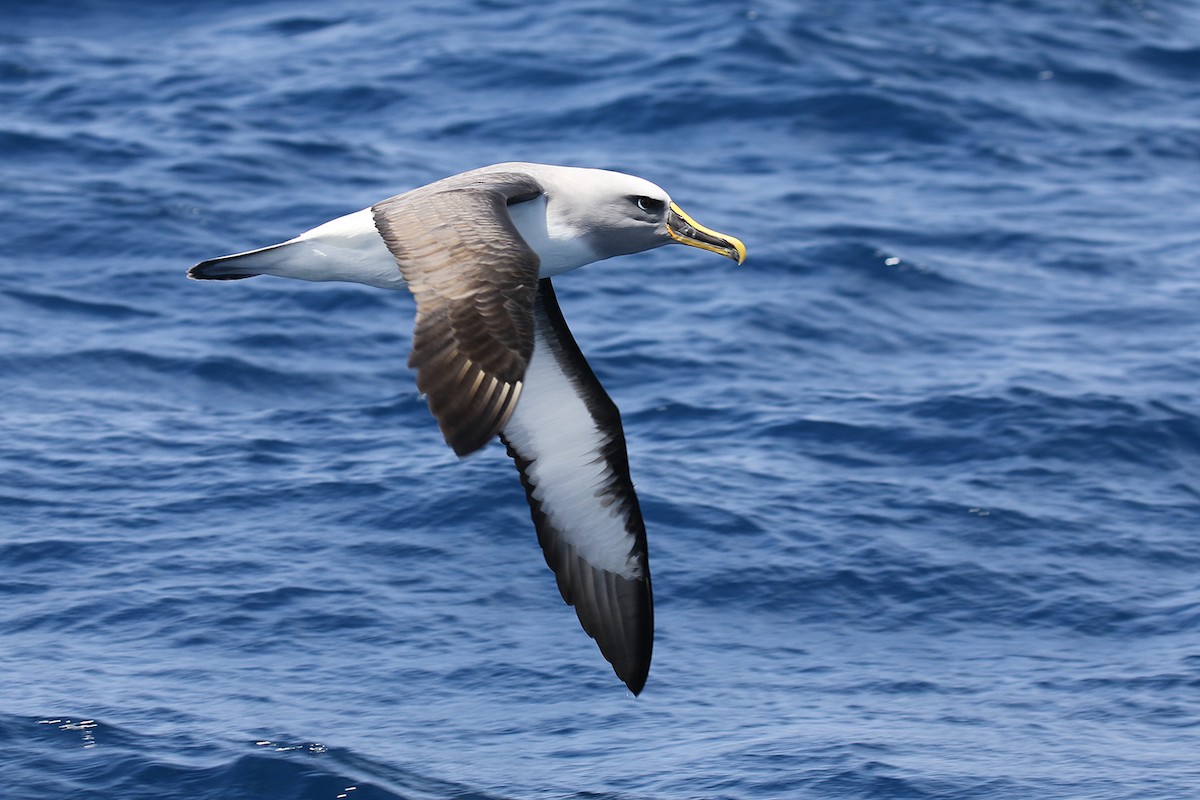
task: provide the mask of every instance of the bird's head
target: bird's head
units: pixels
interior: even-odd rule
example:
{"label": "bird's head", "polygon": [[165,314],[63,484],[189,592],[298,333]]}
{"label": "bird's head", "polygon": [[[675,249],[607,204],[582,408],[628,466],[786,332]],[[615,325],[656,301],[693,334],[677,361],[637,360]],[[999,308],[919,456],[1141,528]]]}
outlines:
{"label": "bird's head", "polygon": [[735,237],[720,233],[699,224],[674,203],[664,190],[647,180],[622,173],[603,170],[557,167],[549,180],[545,180],[549,215],[553,215],[555,224],[583,236],[600,259],[635,253],[672,243],[681,243],[720,254],[741,264],[746,258],[745,245]]}

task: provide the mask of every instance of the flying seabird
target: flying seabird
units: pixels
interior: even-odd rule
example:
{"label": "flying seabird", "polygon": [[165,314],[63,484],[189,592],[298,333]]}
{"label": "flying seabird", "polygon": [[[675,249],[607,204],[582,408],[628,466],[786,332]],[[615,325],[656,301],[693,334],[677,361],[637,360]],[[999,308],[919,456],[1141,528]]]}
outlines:
{"label": "flying seabird", "polygon": [[589,367],[565,323],[550,278],[593,262],[680,242],[744,262],[746,249],[740,240],[703,227],[682,211],[661,188],[644,179],[611,171],[526,163],[503,163],[455,175],[325,223],[283,243],[204,261],[189,269],[189,279],[230,280],[266,275],[317,281],[350,281],[388,289],[409,288],[417,305],[409,364],[448,445],[462,458],[499,436],[518,468],[545,559],[556,576],[560,592],[619,677],[636,696],[642,690],[649,670],[653,638],[653,610],[645,528],[630,475],[620,413]]}

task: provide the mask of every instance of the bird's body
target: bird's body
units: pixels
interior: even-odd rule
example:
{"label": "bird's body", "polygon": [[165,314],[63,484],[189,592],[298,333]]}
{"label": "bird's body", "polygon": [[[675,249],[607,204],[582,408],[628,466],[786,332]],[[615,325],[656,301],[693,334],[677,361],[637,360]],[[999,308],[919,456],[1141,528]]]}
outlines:
{"label": "bird's body", "polygon": [[194,279],[233,280],[262,274],[316,281],[350,281],[388,289],[409,288],[418,303],[410,364],[449,445],[463,457],[499,435],[519,468],[541,545],[561,591],[620,678],[637,694],[648,674],[653,636],[653,616],[645,531],[629,471],[619,413],[587,365],[561,315],[549,278],[598,260],[638,252],[676,241],[716,252],[742,262],[746,251],[739,240],[702,228],[673,204],[662,189],[643,179],[615,172],[510,162],[452,176],[318,226],[284,243],[199,263],[188,272]]}
{"label": "bird's body", "polygon": [[[381,288],[400,289],[405,282],[375,223],[373,208],[367,208],[326,222],[283,243],[204,262],[204,273],[192,276],[209,279],[233,279],[262,274],[314,281],[341,281],[361,283]],[[544,192],[531,199],[508,206],[509,215],[521,238],[540,258],[539,278],[551,277],[616,254],[604,255],[586,242],[587,227],[573,210],[556,213]],[[456,191],[468,175],[480,180],[517,169],[539,176],[539,184],[560,191],[590,181],[614,182],[614,178],[629,179],[624,192],[665,194],[658,187],[639,178],[600,170],[521,163],[500,164],[448,178],[399,196],[413,202],[415,193],[434,194]]]}

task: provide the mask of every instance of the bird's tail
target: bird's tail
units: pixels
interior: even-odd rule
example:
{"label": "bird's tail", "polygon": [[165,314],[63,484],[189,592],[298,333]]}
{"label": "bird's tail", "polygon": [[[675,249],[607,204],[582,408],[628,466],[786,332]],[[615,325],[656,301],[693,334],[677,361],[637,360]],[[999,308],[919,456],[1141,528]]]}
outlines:
{"label": "bird's tail", "polygon": [[282,243],[250,251],[220,257],[203,261],[190,268],[187,277],[197,280],[238,280],[272,272],[272,266],[277,263],[282,255],[279,251],[290,243]]}

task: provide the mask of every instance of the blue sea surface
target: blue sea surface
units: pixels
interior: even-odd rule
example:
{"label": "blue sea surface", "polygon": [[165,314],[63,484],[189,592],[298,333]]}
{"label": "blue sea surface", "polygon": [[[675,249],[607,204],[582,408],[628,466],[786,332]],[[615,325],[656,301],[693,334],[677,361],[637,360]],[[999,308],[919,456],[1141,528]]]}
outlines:
{"label": "blue sea surface", "polygon": [[[805,3],[771,0],[332,3],[298,0],[194,3],[6,0],[0,49],[0,797],[13,800],[74,796],[100,800],[634,798],[1191,798],[1200,796],[1200,9],[1187,0],[1065,0]],[[745,266],[680,246],[592,265],[555,281],[564,312],[590,363],[622,411],[654,567],[657,637],[649,684],[637,699],[620,684],[560,597],[539,550],[517,475],[499,444],[461,462],[447,449],[406,365],[414,307],[408,293],[265,278],[221,284],[186,281],[193,262],[275,242],[438,177],[509,159],[621,169],[657,182],[702,223],[745,239]]]}

